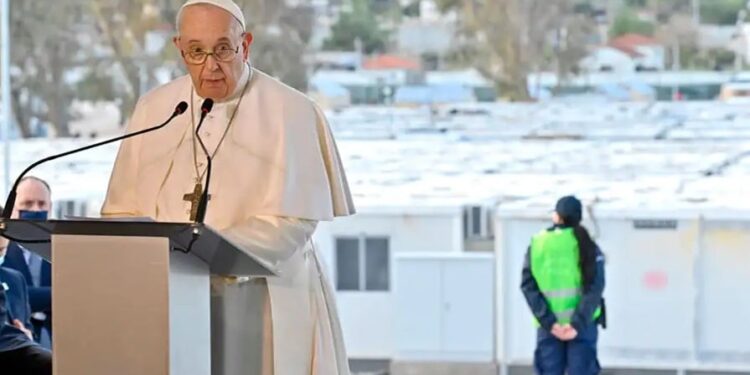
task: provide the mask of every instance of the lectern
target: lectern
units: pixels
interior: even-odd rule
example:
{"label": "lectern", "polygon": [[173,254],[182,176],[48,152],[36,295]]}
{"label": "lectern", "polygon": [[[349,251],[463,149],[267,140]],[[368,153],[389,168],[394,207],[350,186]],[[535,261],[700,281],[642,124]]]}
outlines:
{"label": "lectern", "polygon": [[0,220],[2,236],[11,239],[52,262],[53,291],[53,337],[54,375],[211,375],[211,353],[210,274],[242,276],[271,276],[274,272],[260,260],[205,225],[189,223],[162,223],[139,221],[86,219],[40,221]]}

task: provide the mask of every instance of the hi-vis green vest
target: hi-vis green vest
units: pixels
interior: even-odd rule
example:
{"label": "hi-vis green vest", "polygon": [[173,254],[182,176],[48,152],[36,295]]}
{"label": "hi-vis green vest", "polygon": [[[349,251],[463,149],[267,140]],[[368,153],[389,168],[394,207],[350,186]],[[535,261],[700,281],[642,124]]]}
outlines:
{"label": "hi-vis green vest", "polygon": [[[581,299],[583,290],[582,277],[579,266],[579,252],[578,243],[572,228],[544,230],[533,237],[530,252],[530,259],[531,271],[552,312],[556,315],[558,324],[569,324],[574,313]],[[596,320],[601,314],[601,308],[597,308],[591,321]]]}

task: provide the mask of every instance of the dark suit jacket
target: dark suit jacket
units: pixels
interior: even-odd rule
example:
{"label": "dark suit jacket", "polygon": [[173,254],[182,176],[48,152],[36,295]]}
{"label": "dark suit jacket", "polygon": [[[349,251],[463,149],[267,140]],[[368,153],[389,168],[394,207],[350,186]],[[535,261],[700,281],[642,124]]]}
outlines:
{"label": "dark suit jacket", "polygon": [[45,260],[42,262],[40,278],[40,286],[34,286],[32,276],[24,255],[23,250],[16,242],[10,242],[8,246],[5,261],[3,266],[17,271],[22,274],[28,287],[28,299],[32,313],[41,312],[46,313],[46,318],[43,320],[32,319],[32,326],[26,326],[34,332],[35,340],[42,343],[47,349],[51,349],[52,324],[51,299],[51,264]]}
{"label": "dark suit jacket", "polygon": [[8,245],[6,257],[3,267],[13,269],[21,273],[24,277],[29,290],[29,300],[32,312],[40,312],[51,313],[51,266],[49,262],[43,260],[40,278],[40,286],[36,287],[33,284],[31,273],[22,251],[17,243],[12,242]]}
{"label": "dark suit jacket", "polygon": [[[31,310],[28,301],[28,292],[25,280],[22,274],[14,270],[0,267],[0,352],[15,350],[30,346],[37,345],[20,330],[11,325],[12,320],[20,320],[27,328],[31,326],[30,320]],[[3,287],[3,283],[8,287],[7,292]]]}

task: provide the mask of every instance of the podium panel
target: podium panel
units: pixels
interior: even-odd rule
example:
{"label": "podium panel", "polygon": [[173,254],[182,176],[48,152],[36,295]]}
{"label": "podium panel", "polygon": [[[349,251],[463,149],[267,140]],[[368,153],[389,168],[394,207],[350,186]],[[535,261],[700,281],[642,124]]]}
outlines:
{"label": "podium panel", "polygon": [[125,375],[147,374],[162,375],[204,375],[210,373],[210,310],[208,266],[190,255],[169,251],[169,238],[54,235],[52,239],[53,273],[54,375],[100,374]]}
{"label": "podium panel", "polygon": [[54,375],[115,374],[169,374],[169,271],[168,238],[53,235],[52,239],[53,285],[53,344]]}
{"label": "podium panel", "polygon": [[[39,221],[0,219],[0,235],[22,244],[31,251],[52,261],[53,296],[53,375],[107,374],[112,375],[192,375],[221,374],[232,370],[211,364],[241,363],[242,372],[260,364],[262,341],[263,311],[217,311],[219,316],[212,317],[210,275],[259,276],[274,275],[274,271],[251,252],[231,242],[210,227],[193,223],[165,223],[107,220]],[[234,342],[234,337],[244,337],[250,345],[241,349],[225,344]]]}
{"label": "podium panel", "polygon": [[169,294],[170,316],[170,375],[204,375],[211,374],[211,339],[212,335],[211,326],[211,311],[209,266],[199,259],[191,255],[173,251],[170,255]]}

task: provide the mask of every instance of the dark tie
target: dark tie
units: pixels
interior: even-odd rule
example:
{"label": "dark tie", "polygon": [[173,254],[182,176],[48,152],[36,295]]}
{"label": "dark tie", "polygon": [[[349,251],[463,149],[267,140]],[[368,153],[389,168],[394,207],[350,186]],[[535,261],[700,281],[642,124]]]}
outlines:
{"label": "dark tie", "polygon": [[32,279],[33,286],[37,287],[41,286],[41,270],[43,261],[41,257],[31,251],[28,264],[29,269]]}

